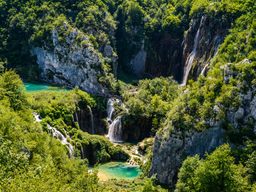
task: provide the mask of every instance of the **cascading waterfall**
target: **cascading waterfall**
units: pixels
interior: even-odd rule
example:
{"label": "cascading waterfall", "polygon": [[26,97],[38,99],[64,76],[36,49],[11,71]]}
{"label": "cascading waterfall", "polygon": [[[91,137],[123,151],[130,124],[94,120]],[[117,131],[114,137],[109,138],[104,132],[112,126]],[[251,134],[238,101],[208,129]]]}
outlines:
{"label": "cascading waterfall", "polygon": [[74,151],[73,146],[66,140],[70,137],[65,137],[62,133],[55,128],[51,126],[48,123],[47,125],[48,131],[49,129],[52,133],[52,136],[59,140],[60,140],[60,141],[64,146],[65,144],[69,152],[69,156],[71,157],[72,156]]}
{"label": "cascading waterfall", "polygon": [[[79,123],[79,118],[78,117],[77,110],[75,113],[75,121],[78,122],[78,125]],[[79,125],[79,126],[80,126],[81,125]]]}
{"label": "cascading waterfall", "polygon": [[108,133],[107,137],[108,137],[111,142],[123,142],[122,137],[123,133],[122,126],[122,121],[121,123],[122,116],[117,116],[113,121],[112,118],[113,114],[115,110],[114,108],[114,104],[117,103],[121,104],[120,103],[120,101],[116,99],[110,98],[108,101],[107,106],[107,110],[108,118],[107,116],[109,126]]}
{"label": "cascading waterfall", "polygon": [[[48,130],[50,130],[52,134],[52,136],[59,140],[62,144],[66,146],[69,152],[69,156],[71,157],[73,156],[74,150],[73,146],[68,142],[69,136],[65,137],[62,133],[55,128],[51,126],[48,123],[47,126]],[[35,113],[33,113],[36,122],[40,122],[42,121],[39,115]]]}
{"label": "cascading waterfall", "polygon": [[84,159],[85,158],[83,146],[81,145],[80,149],[81,153],[81,158]]}
{"label": "cascading waterfall", "polygon": [[191,52],[186,60],[184,68],[184,72],[182,84],[180,85],[185,86],[186,84],[188,79],[189,73],[192,67],[195,56],[196,56],[198,44],[199,43],[200,31],[201,28],[204,20],[204,16],[202,16],[199,27],[196,34],[194,41],[193,49],[192,52]]}
{"label": "cascading waterfall", "polygon": [[115,118],[113,122],[109,125],[108,136],[109,140],[113,142],[123,142],[122,137],[123,132],[122,131],[122,125],[121,120],[122,116],[117,116],[119,117]]}
{"label": "cascading waterfall", "polygon": [[[221,44],[222,40],[220,36],[218,34],[214,39],[214,44],[213,48],[214,52],[212,56],[212,58],[216,56],[218,52],[219,45]],[[200,74],[201,75],[205,76],[207,72],[207,68],[209,68],[210,63],[207,63],[203,68]]]}
{"label": "cascading waterfall", "polygon": [[42,121],[39,115],[35,113],[33,113],[33,115],[35,119],[36,122],[41,122]]}
{"label": "cascading waterfall", "polygon": [[87,106],[88,109],[90,114],[91,128],[91,133],[94,134],[95,134],[94,125],[94,118],[92,110],[90,106]]}
{"label": "cascading waterfall", "polygon": [[208,68],[209,64],[206,64],[201,72],[201,74],[199,74],[205,76],[206,69]]}
{"label": "cascading waterfall", "polygon": [[108,118],[107,116],[108,120],[108,121],[112,121],[112,117],[114,110],[114,106],[115,100],[113,98],[109,98],[111,99],[108,99],[107,106],[107,112]]}

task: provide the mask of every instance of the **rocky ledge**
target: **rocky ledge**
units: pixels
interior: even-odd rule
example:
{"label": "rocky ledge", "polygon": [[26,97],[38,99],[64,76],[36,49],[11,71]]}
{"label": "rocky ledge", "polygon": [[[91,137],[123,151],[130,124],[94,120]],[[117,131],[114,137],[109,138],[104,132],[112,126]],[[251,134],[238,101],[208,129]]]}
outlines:
{"label": "rocky ledge", "polygon": [[[201,131],[196,130],[192,127],[188,130],[181,127],[173,126],[171,130],[169,126],[164,127],[156,136],[153,148],[153,157],[150,171],[150,175],[156,175],[157,180],[162,184],[174,187],[177,180],[177,173],[184,159],[188,156],[193,156],[197,154],[201,156],[212,151],[219,146],[226,142],[230,143],[233,147],[236,145],[242,145],[237,141],[243,137],[256,136],[256,87],[250,85],[255,80],[241,77],[241,72],[237,71],[237,69],[251,65],[250,61],[246,59],[237,64],[227,64],[222,67],[223,73],[223,84],[229,84],[235,77],[239,82],[237,85],[238,88],[235,94],[239,101],[237,106],[230,106],[224,110],[225,116],[221,121],[215,120],[209,121],[209,128]],[[216,103],[212,110],[217,111],[223,110],[223,106],[218,106]],[[172,125],[172,120],[170,120],[168,125]]]}
{"label": "rocky ledge", "polygon": [[[40,75],[41,79],[47,82],[52,83],[63,85],[70,87],[78,87],[81,89],[93,94],[103,95],[107,95],[107,90],[106,86],[99,82],[99,77],[104,77],[106,75],[102,68],[104,61],[102,54],[95,50],[88,37],[77,29],[70,26],[65,22],[62,26],[56,27],[53,31],[52,29],[51,38],[52,42],[47,44],[47,46],[39,47],[33,47],[31,52],[37,59],[37,63],[41,72]],[[112,57],[113,51],[108,46],[108,56]]]}

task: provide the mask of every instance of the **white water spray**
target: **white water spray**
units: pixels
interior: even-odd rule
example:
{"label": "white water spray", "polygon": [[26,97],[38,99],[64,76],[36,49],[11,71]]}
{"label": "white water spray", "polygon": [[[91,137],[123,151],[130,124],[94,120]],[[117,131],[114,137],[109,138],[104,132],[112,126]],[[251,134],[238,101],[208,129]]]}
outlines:
{"label": "white water spray", "polygon": [[67,140],[69,137],[68,136],[66,137],[59,131],[55,128],[51,126],[48,123],[47,125],[48,131],[49,129],[52,133],[52,136],[59,140],[62,144],[66,146],[69,152],[69,156],[71,157],[72,156],[74,151],[73,147]]}
{"label": "white water spray", "polygon": [[[69,136],[65,137],[62,133],[55,128],[51,126],[48,123],[47,126],[48,130],[50,130],[52,134],[52,136],[59,140],[62,144],[66,146],[69,152],[69,156],[72,157],[74,152],[74,149],[72,145],[68,142]],[[33,113],[36,122],[41,122],[42,120],[38,114],[34,113]]]}
{"label": "white water spray", "polygon": [[202,16],[199,27],[196,34],[194,41],[193,49],[191,53],[189,55],[185,63],[184,70],[183,80],[181,85],[184,86],[186,85],[190,71],[192,67],[195,56],[196,56],[198,44],[199,43],[200,31],[201,28],[204,20],[204,16]]}
{"label": "white water spray", "polygon": [[207,67],[208,69],[209,64],[206,64],[202,70],[200,75],[201,75],[205,76],[206,72]]}
{"label": "white water spray", "polygon": [[108,118],[107,116],[108,120],[108,121],[112,121],[112,116],[114,112],[114,107],[115,99],[111,98],[109,100],[108,98],[107,107],[107,112]]}
{"label": "white water spray", "polygon": [[94,118],[92,110],[90,106],[87,106],[88,109],[90,114],[91,128],[91,133],[94,134],[95,134],[94,125]]}
{"label": "white water spray", "polygon": [[111,142],[115,142],[118,143],[123,142],[122,137],[123,133],[122,126],[122,120],[121,122],[122,116],[118,116],[112,120],[114,111],[115,111],[114,107],[115,103],[119,104],[120,106],[120,100],[111,98],[108,100],[107,107],[107,112],[108,116],[107,118],[109,126],[108,133],[107,137],[108,137]]}
{"label": "white water spray", "polygon": [[123,142],[122,137],[123,132],[122,131],[122,124],[121,120],[122,116],[118,116],[118,117],[114,119],[114,120],[109,126],[108,136],[110,140],[110,141],[118,143],[121,142]]}

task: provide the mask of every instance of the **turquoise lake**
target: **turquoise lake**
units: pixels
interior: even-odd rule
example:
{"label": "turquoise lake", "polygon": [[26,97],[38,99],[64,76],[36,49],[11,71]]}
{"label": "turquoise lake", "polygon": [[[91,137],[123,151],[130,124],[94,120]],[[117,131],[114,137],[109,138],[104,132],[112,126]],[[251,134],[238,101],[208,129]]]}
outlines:
{"label": "turquoise lake", "polygon": [[103,164],[98,167],[99,177],[104,177],[110,179],[134,179],[138,177],[141,173],[141,171],[139,167],[137,166],[132,166],[126,163],[120,162],[111,162],[109,163]]}
{"label": "turquoise lake", "polygon": [[52,86],[47,84],[35,83],[24,83],[25,87],[27,92],[45,91],[63,91],[67,89],[65,89],[60,87]]}

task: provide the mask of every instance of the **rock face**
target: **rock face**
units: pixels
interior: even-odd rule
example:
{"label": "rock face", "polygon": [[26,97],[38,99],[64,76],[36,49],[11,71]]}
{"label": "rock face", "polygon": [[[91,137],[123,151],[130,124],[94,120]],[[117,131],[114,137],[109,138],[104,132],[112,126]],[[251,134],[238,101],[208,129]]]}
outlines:
{"label": "rock face", "polygon": [[210,61],[214,56],[216,54],[220,44],[222,43],[227,33],[230,26],[230,23],[224,19],[216,17],[214,18],[204,15],[197,18],[191,19],[190,26],[184,37],[183,44],[182,62],[183,74],[182,83],[185,84],[189,78],[197,79],[198,76],[205,73],[210,63]]}
{"label": "rock face", "polygon": [[[156,135],[153,150],[153,155],[150,173],[150,175],[156,174],[156,177],[160,183],[173,187],[177,180],[177,174],[183,160],[188,156],[192,156],[198,154],[202,156],[207,152],[211,152],[217,147],[225,142],[229,142],[233,145],[236,144],[241,137],[255,136],[256,132],[256,86],[248,86],[248,82],[243,79],[240,80],[241,74],[239,71],[233,70],[235,64],[228,64],[223,67],[224,76],[223,78],[224,84],[228,84],[230,80],[236,78],[240,81],[238,85],[240,87],[235,94],[239,102],[236,106],[231,104],[228,108],[225,108],[225,117],[221,121],[215,120],[209,122],[209,128],[204,131],[200,132],[192,128],[185,130],[179,127],[172,127],[172,129],[167,126]],[[212,110],[219,112],[223,106],[219,106],[215,105]],[[251,63],[248,61],[243,61],[238,65],[247,65]],[[172,120],[170,120],[169,124],[172,124]]]}
{"label": "rock face", "polygon": [[147,53],[144,48],[144,41],[142,44],[141,50],[134,56],[129,63],[129,65],[130,69],[134,72],[133,73],[139,77],[143,75],[145,72],[145,65],[147,54]]}
{"label": "rock face", "polygon": [[150,135],[152,126],[152,119],[139,117],[135,117],[132,115],[127,115],[123,117],[123,126],[124,140],[130,142],[137,142],[142,140],[147,137],[148,137],[152,136]]}
{"label": "rock face", "polygon": [[182,36],[178,37],[170,34],[166,32],[166,33],[157,35],[154,39],[150,39],[150,42],[149,42],[147,47],[145,48],[148,54],[147,55],[145,66],[145,72],[146,76],[152,77],[161,76],[173,76],[175,80],[180,81],[181,81],[182,75],[182,67],[181,63],[182,57]]}
{"label": "rock face", "polygon": [[142,48],[134,54],[132,58],[129,58],[128,66],[132,72],[138,76],[154,77],[159,76],[173,76],[175,80],[185,84],[188,79],[196,79],[201,74],[205,74],[207,71],[211,60],[217,52],[219,46],[223,41],[228,32],[231,22],[227,19],[220,16],[213,17],[205,15],[195,16],[190,22],[188,30],[185,32],[184,36],[175,34],[171,34],[167,32],[157,35],[152,39],[148,38],[145,42],[145,47],[143,43],[136,43],[143,46]]}
{"label": "rock face", "polygon": [[77,110],[73,116],[75,122],[77,122],[81,130],[82,130],[91,134],[95,134],[104,135],[106,132],[106,127],[104,122],[103,119],[105,117],[105,113],[104,113],[101,111],[96,109],[92,109],[91,112],[88,108],[86,109],[81,109]]}
{"label": "rock face", "polygon": [[[51,38],[52,42],[52,46],[38,47],[34,47],[31,52],[36,56],[38,65],[41,71],[41,79],[47,82],[59,84],[64,85],[71,87],[75,87],[76,86],[90,93],[95,94],[104,95],[108,93],[106,87],[99,83],[98,77],[105,75],[102,69],[103,60],[101,58],[99,53],[94,49],[87,36],[82,33],[76,29],[72,28],[65,23],[61,28],[56,27],[52,32]],[[112,51],[111,47],[107,47],[105,51],[111,58]],[[60,35],[60,30],[66,30],[65,36]]]}
{"label": "rock face", "polygon": [[156,174],[157,178],[160,183],[172,186],[175,184],[177,177],[177,172],[180,167],[182,162],[186,156],[192,156],[196,154],[203,156],[205,152],[209,152],[213,150],[224,142],[224,130],[217,127],[215,127],[203,132],[190,131],[185,133],[179,130],[176,130],[171,133],[171,137],[166,139],[159,133],[155,138],[154,148],[153,153],[154,154],[150,172],[151,176],[152,175]]}
{"label": "rock face", "polygon": [[[117,77],[117,69],[121,67],[125,71],[134,74],[139,77],[173,76],[175,80],[181,82],[191,78],[196,79],[201,74],[206,72],[211,59],[216,53],[218,48],[228,31],[231,22],[221,16],[204,16],[198,15],[193,18],[188,28],[188,20],[185,25],[181,27],[176,32],[162,31],[151,37],[150,34],[145,33],[145,29],[140,25],[128,31],[132,31],[118,35],[114,35],[122,29],[109,28],[107,36],[113,41],[110,42],[98,43],[99,45],[93,45],[87,35],[78,30],[71,27],[64,23],[64,36],[57,26],[51,33],[50,42],[46,42],[41,46],[34,47],[31,52],[35,55],[41,71],[41,79],[48,82],[62,84],[73,87],[76,86],[91,93],[100,94],[104,95],[107,91],[106,86],[98,81],[99,76],[106,76],[102,70],[102,64],[106,62],[112,65],[112,71]],[[118,55],[119,67],[117,64],[117,56],[115,52],[118,48],[120,44]],[[120,36],[117,42],[115,36]],[[91,32],[91,35],[98,36]],[[185,29],[187,32],[183,35]],[[124,42],[123,39],[129,39]]]}
{"label": "rock face", "polygon": [[[225,130],[223,126],[219,125],[220,126],[214,126],[202,132],[198,132],[194,130],[182,131],[176,128],[170,133],[165,129],[160,133],[156,135],[155,140],[153,151],[153,156],[150,174],[152,175],[156,174],[157,179],[161,183],[169,186],[173,188],[177,180],[177,174],[183,160],[188,156],[192,156],[198,154],[202,156],[207,152],[211,152],[217,147],[223,144],[225,140],[224,139],[226,135]],[[251,96],[255,94],[256,90],[252,91],[250,90],[245,94],[239,95],[242,100],[241,106],[237,109],[231,109],[227,113],[227,117],[228,121],[234,129],[234,133],[240,135],[239,132],[243,125],[246,125],[246,129],[252,130],[250,134],[256,134],[256,128],[255,124],[256,120],[256,96]],[[232,143],[232,140],[228,141]]]}

